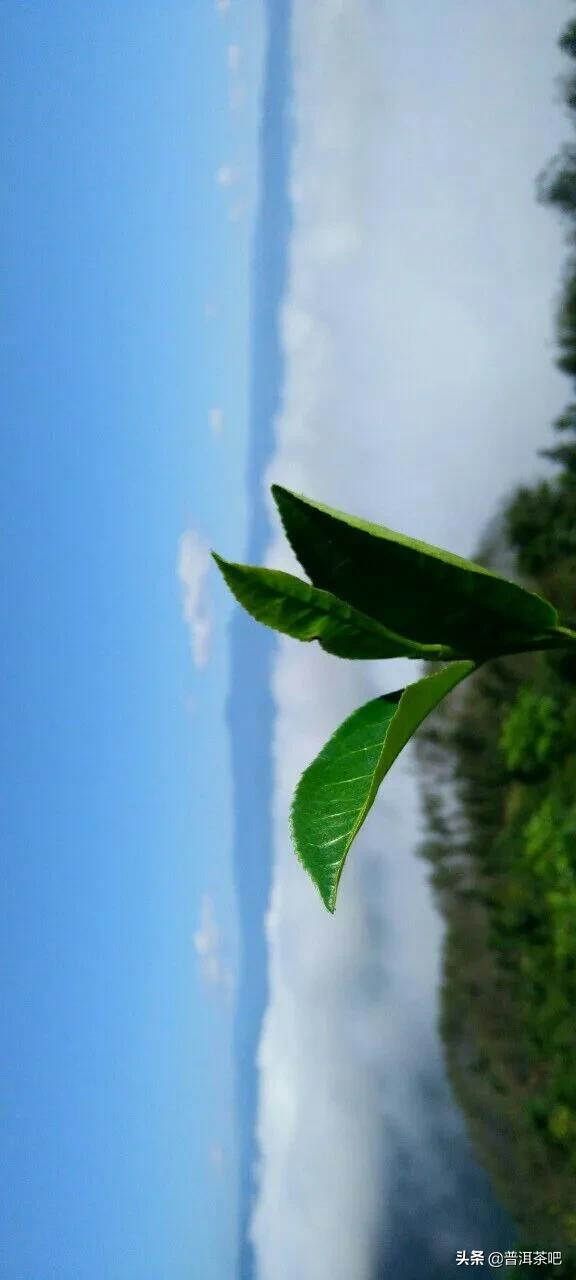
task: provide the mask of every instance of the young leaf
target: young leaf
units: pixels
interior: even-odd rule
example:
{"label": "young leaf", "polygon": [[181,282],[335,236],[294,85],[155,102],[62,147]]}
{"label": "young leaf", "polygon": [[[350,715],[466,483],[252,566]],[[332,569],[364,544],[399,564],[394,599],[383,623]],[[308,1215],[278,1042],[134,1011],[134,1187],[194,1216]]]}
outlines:
{"label": "young leaf", "polygon": [[303,641],[317,640],[329,654],[352,659],[375,659],[402,656],[432,660],[453,658],[452,650],[440,645],[424,645],[395,634],[374,619],[363,614],[329,592],[321,590],[294,576],[280,571],[228,562],[216,553],[212,553],[233,595],[256,620],[278,631]]}
{"label": "young leaf", "polygon": [[474,670],[475,663],[462,660],[395,693],[374,699],[352,714],[338,729],[302,776],[296,790],[291,815],[293,839],[298,856],[316,884],[328,910],[334,911],[338,885],[348,851],[372,806],[381,782],[402,749],[422,722],[447,693]]}
{"label": "young leaf", "polygon": [[557,612],[547,601],[492,572],[447,551],[311,501],[275,484],[272,489],[290,545],[315,586],[328,590],[396,632],[423,643],[441,643],[449,646],[461,656],[484,657],[504,646],[510,651],[534,641],[558,623]]}

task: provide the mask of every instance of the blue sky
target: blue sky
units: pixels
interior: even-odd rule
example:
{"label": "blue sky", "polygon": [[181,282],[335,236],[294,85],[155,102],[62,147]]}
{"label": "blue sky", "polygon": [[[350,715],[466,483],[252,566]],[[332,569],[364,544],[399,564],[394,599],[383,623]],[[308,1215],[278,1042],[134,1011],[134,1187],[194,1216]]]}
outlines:
{"label": "blue sky", "polygon": [[[257,166],[257,111],[263,33],[260,6],[173,2],[82,5],[55,0],[3,6],[2,154],[7,191],[1,219],[4,252],[3,357],[5,463],[2,470],[4,633],[3,833],[7,919],[2,937],[4,1122],[0,1269],[5,1279],[158,1280],[228,1275],[235,1247],[236,1195],[231,1051],[235,923],[230,861],[231,795],[224,704],[227,676],[225,592],[214,591],[209,668],[196,671],[184,622],[177,562],[181,532],[192,524],[204,543],[241,547],[247,527],[242,477],[247,432],[249,267]],[[211,957],[219,935],[227,938],[227,960]]]}

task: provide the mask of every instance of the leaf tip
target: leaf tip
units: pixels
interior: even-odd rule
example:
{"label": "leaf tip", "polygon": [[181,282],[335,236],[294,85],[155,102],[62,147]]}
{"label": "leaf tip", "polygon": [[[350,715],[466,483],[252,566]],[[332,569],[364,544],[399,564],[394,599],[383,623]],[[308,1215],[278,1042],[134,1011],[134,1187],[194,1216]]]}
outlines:
{"label": "leaf tip", "polygon": [[279,514],[282,520],[283,514],[283,510],[289,497],[288,491],[280,485],[276,484],[272,484],[271,489],[271,493],[277,508]]}
{"label": "leaf tip", "polygon": [[324,905],[330,914],[334,915],[336,907],[337,886],[326,889],[321,885],[314,875],[310,875],[319,893]]}
{"label": "leaf tip", "polygon": [[292,501],[303,501],[302,496],[280,484],[274,483],[271,487],[271,491],[277,506],[281,512],[282,505]]}
{"label": "leaf tip", "polygon": [[299,837],[296,811],[299,792],[304,775],[302,775],[295,792],[290,810],[289,821],[293,848],[298,860],[310,878],[321,898],[326,909],[333,915],[335,911],[337,891],[338,885],[328,885],[316,874],[314,869],[310,864],[304,849],[301,845]]}
{"label": "leaf tip", "polygon": [[215,551],[211,551],[211,555],[231,593],[242,603],[238,596],[237,575],[235,571],[236,567],[233,562],[229,562]]}

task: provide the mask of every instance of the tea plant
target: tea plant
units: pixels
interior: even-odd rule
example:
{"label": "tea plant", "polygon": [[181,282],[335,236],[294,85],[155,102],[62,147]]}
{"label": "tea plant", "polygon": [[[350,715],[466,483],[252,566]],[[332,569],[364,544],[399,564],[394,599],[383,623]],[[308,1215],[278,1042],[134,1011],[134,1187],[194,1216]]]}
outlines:
{"label": "tea plant", "polygon": [[576,632],[560,625],[557,612],[548,601],[491,571],[444,550],[336,510],[275,485],[271,488],[288,539],[310,582],[277,570],[228,562],[214,552],[214,558],[235,598],[257,621],[303,642],[316,641],[330,654],[349,659],[407,658],[446,663],[442,668],[396,692],[380,695],[357,710],[341,725],[302,776],[296,790],[291,815],[292,836],[297,855],[313,879],[328,910],[334,912],[340,878],[349,849],[369,813],[381,783],[402,749],[441,700],[484,662],[506,654],[576,646]]}

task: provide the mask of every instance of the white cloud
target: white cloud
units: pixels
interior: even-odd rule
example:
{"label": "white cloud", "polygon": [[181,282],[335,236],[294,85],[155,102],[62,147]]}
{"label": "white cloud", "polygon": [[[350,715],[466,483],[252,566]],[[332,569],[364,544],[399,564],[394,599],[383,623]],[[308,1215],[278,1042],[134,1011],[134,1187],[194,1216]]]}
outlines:
{"label": "white cloud", "polygon": [[225,1164],[224,1150],[220,1143],[213,1143],[209,1152],[209,1159],[211,1164],[216,1171],[221,1174],[224,1172]]}
{"label": "white cloud", "polygon": [[219,956],[220,938],[220,932],[216,924],[213,900],[206,894],[202,900],[200,925],[193,938],[195,950],[200,959],[203,972],[208,981],[219,982],[220,972],[220,960]]}
{"label": "white cloud", "polygon": [[[552,296],[560,262],[560,232],[551,215],[533,203],[534,177],[561,135],[562,117],[554,102],[556,16],[518,0],[448,0],[441,10],[423,0],[389,0],[385,11],[368,0],[295,0],[293,14],[295,148],[292,178],[294,221],[288,294],[281,317],[287,369],[275,453],[265,484],[277,482],[467,555],[506,487],[536,470],[535,454],[565,397],[565,386],[553,368],[549,346]],[[446,1208],[433,1198],[450,1183],[450,1168],[422,1136],[431,1121],[421,1112],[414,1064],[426,1063],[437,1085],[443,1078],[435,1023],[442,928],[427,890],[425,868],[412,856],[421,818],[409,751],[398,761],[346,865],[335,917],[329,916],[290,848],[288,812],[297,777],[339,722],[366,699],[419,675],[412,663],[342,663],[314,648],[281,640],[274,672],[274,886],[268,921],[270,996],[259,1052],[260,1190],[251,1225],[259,1280],[367,1280],[377,1239],[386,1235],[385,1201],[394,1184],[394,1153],[401,1140],[437,1209],[439,1242]],[[295,572],[295,559],[278,531],[266,561]],[[441,1105],[440,1122],[448,1133],[455,1120]]]}
{"label": "white cloud", "polygon": [[209,420],[211,429],[214,435],[219,436],[222,431],[224,419],[223,411],[221,407],[212,407],[209,412]]}
{"label": "white cloud", "polygon": [[237,44],[229,44],[227,50],[227,64],[230,75],[228,92],[230,109],[234,111],[239,111],[244,107],[247,97],[247,87],[240,74],[244,58],[244,52],[241,46]]}
{"label": "white cloud", "polygon": [[223,935],[217,924],[213,899],[207,894],[202,898],[200,924],[193,936],[194,947],[205,979],[210,985],[221,987],[227,995],[232,994],[234,982],[232,969],[226,957]]}
{"label": "white cloud", "polygon": [[238,44],[229,44],[227,50],[227,61],[230,72],[234,74],[238,71],[242,61],[243,55],[243,50]]}
{"label": "white cloud", "polygon": [[219,185],[224,188],[230,187],[236,182],[237,178],[235,171],[230,165],[224,164],[216,171],[216,180]]}
{"label": "white cloud", "polygon": [[247,97],[247,92],[246,85],[238,79],[236,77],[229,86],[229,104],[232,111],[240,111],[245,105]]}
{"label": "white cloud", "polygon": [[206,580],[211,564],[211,558],[207,547],[194,530],[188,530],[180,537],[177,570],[183,591],[183,614],[190,631],[192,654],[196,666],[203,667],[208,661],[212,629],[210,613],[206,590]]}
{"label": "white cloud", "polygon": [[227,13],[231,7],[231,0],[215,0],[217,10],[223,14]]}
{"label": "white cloud", "polygon": [[233,223],[238,223],[244,218],[248,211],[250,205],[245,201],[238,201],[229,209],[228,216],[229,221]]}

